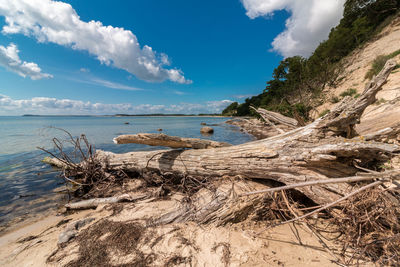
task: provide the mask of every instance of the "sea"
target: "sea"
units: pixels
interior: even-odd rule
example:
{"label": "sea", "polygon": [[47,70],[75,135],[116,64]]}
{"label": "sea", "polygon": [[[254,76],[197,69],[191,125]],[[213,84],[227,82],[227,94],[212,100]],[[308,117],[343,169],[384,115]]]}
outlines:
{"label": "sea", "polygon": [[[41,162],[48,154],[37,148],[41,147],[55,153],[53,138],[63,141],[68,139],[65,133],[61,129],[68,131],[75,138],[84,133],[91,144],[97,149],[120,153],[135,151],[166,149],[161,147],[154,147],[136,144],[128,144],[118,145],[113,143],[112,139],[118,135],[142,133],[159,133],[159,128],[164,133],[168,135],[193,138],[200,138],[226,142],[233,144],[241,144],[254,139],[253,137],[240,131],[237,127],[224,123],[228,118],[224,117],[166,116],[134,116],[126,117],[102,116],[0,116],[0,233],[10,225],[38,216],[45,214],[57,208],[65,197],[63,190],[63,181],[59,176],[59,170]],[[214,134],[203,136],[200,132],[202,122],[214,128]],[[70,149],[66,143],[66,151]]]}

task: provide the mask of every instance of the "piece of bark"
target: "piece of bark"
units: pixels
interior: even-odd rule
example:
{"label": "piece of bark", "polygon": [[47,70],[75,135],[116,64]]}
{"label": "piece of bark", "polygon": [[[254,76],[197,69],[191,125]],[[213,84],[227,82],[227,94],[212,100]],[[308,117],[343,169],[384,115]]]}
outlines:
{"label": "piece of bark", "polygon": [[122,202],[131,202],[143,199],[149,196],[145,195],[144,195],[132,197],[128,194],[124,194],[119,196],[106,198],[98,198],[81,201],[73,203],[66,204],[65,207],[68,209],[88,209],[95,208],[99,205],[104,204],[108,204]]}
{"label": "piece of bark", "polygon": [[117,137],[113,139],[114,143],[119,144],[127,144],[129,143],[144,144],[152,146],[164,146],[174,148],[185,148],[202,149],[206,149],[220,147],[227,147],[232,145],[227,143],[193,138],[185,138],[173,136],[169,136],[165,134],[140,133],[133,135],[122,135]]}

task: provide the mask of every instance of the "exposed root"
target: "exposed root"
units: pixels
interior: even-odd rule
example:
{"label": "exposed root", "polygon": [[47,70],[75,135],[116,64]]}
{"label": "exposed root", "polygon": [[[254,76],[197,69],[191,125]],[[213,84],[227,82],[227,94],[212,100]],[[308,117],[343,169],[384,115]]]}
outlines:
{"label": "exposed root", "polygon": [[[380,265],[389,265],[394,266],[400,264],[400,207],[393,202],[381,189],[374,188],[353,197],[336,209],[330,212],[331,218],[328,222],[335,227],[339,234],[338,240],[343,244],[342,255],[351,250],[353,254],[350,260],[347,264],[353,264],[366,257]],[[396,199],[400,199],[398,195]]]}
{"label": "exposed root", "polygon": [[[37,148],[51,155],[54,162],[58,162],[60,167],[62,167],[61,177],[64,181],[68,190],[68,194],[77,197],[89,198],[96,195],[96,192],[106,191],[111,185],[122,184],[123,179],[130,178],[122,171],[105,171],[104,167],[107,163],[96,158],[95,153],[95,149],[93,145],[89,143],[86,135],[82,134],[78,137],[72,136],[68,131],[59,128],[55,128],[65,133],[68,139],[64,140],[61,140],[57,138],[52,139],[54,146],[54,153],[42,147]],[[72,152],[67,146],[72,146]]]}

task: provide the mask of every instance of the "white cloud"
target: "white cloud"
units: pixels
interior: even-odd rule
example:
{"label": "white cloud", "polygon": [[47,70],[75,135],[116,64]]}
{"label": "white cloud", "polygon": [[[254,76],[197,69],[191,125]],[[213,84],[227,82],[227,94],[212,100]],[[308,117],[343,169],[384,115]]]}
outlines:
{"label": "white cloud", "polygon": [[327,38],[331,29],[337,25],[342,17],[345,0],[241,0],[247,12],[245,13],[251,18],[255,18],[261,16],[272,16],[274,11],[285,10],[292,14],[286,22],[286,30],[277,36],[272,43],[273,49],[285,57],[299,55],[304,56],[308,56],[313,52],[320,42]]}
{"label": "white cloud", "polygon": [[68,76],[60,76],[68,80],[75,82],[92,85],[110,88],[113,89],[123,90],[136,91],[142,91],[146,89],[131,86],[111,81],[102,79],[95,76],[90,76],[83,78],[79,78]]}
{"label": "white cloud", "polygon": [[90,69],[86,68],[82,68],[84,67],[80,68],[80,72],[86,73],[90,72]]}
{"label": "white cloud", "polygon": [[175,69],[166,69],[165,66],[169,64],[168,58],[164,53],[159,55],[150,47],[146,45],[141,48],[136,36],[130,31],[122,28],[110,26],[105,26],[99,21],[93,21],[86,22],[82,21],[71,5],[60,1],[44,0],[0,0],[0,16],[4,16],[6,24],[1,31],[6,34],[13,34],[20,33],[25,35],[34,37],[40,42],[51,42],[59,45],[71,47],[76,50],[86,51],[95,56],[102,63],[126,70],[140,79],[152,82],[161,82],[165,80],[169,80],[179,83],[191,83],[191,81],[186,79],[181,70]]}
{"label": "white cloud", "polygon": [[93,103],[88,101],[65,99],[61,99],[45,97],[36,97],[29,99],[13,99],[7,96],[0,94],[0,115],[40,114],[45,115],[47,114],[58,115],[107,114],[125,113],[132,114],[150,114],[154,113],[175,114],[187,114],[210,113],[219,113],[233,101],[228,100],[216,101],[210,101],[202,104],[188,103],[182,103],[171,105],[164,105],[142,104],[136,106],[128,103],[116,104]]}
{"label": "white cloud", "polygon": [[220,101],[210,101],[206,102],[207,106],[210,110],[214,110],[216,112],[221,111],[232,103],[234,102],[230,100],[222,100]]}
{"label": "white cloud", "polygon": [[249,98],[256,95],[252,94],[244,94],[242,95],[233,95],[234,98],[241,99]]}
{"label": "white cloud", "polygon": [[177,90],[175,90],[174,89],[173,94],[180,95],[184,95],[187,93]]}
{"label": "white cloud", "polygon": [[3,66],[9,70],[16,73],[24,78],[28,76],[33,80],[37,80],[45,78],[52,78],[53,76],[49,74],[43,73],[42,74],[41,69],[36,63],[23,61],[19,57],[19,50],[15,44],[11,43],[10,45],[6,47],[0,45],[0,65]]}
{"label": "white cloud", "polygon": [[143,89],[135,87],[129,86],[123,84],[112,82],[110,81],[97,78],[94,78],[87,82],[89,83],[106,87],[114,89],[127,90],[135,91],[139,91],[143,90]]}

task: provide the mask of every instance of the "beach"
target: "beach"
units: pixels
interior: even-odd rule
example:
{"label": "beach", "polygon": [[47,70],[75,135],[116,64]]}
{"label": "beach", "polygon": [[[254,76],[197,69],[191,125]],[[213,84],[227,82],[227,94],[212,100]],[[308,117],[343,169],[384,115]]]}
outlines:
{"label": "beach", "polygon": [[[132,134],[144,132],[155,133],[161,128],[163,133],[187,137],[202,138],[235,144],[243,143],[254,139],[250,135],[240,132],[237,127],[231,126],[224,123],[228,118],[222,117],[189,116],[185,117],[177,116],[147,117],[77,116],[16,116],[12,117],[0,117],[0,139],[3,143],[0,147],[0,226],[1,232],[7,231],[7,227],[12,226],[29,218],[33,219],[55,209],[67,200],[64,194],[60,193],[64,185],[63,180],[57,175],[59,171],[46,164],[41,162],[47,154],[36,147],[43,147],[52,151],[53,147],[52,140],[55,136],[65,141],[66,135],[55,127],[69,131],[74,136],[86,135],[88,139],[96,148],[119,153],[132,151],[155,150],[161,148],[133,144],[115,145],[111,139],[122,134]],[[202,136],[200,130],[202,122],[215,125],[215,134],[208,136]]]}

